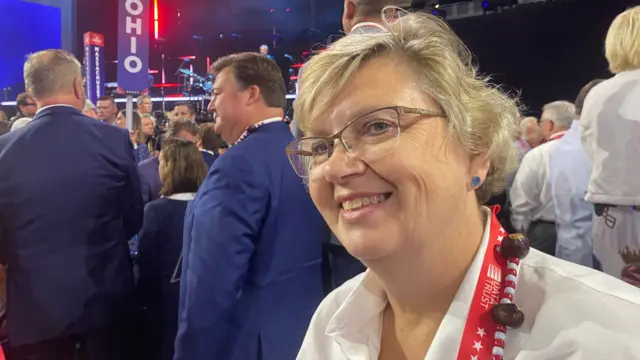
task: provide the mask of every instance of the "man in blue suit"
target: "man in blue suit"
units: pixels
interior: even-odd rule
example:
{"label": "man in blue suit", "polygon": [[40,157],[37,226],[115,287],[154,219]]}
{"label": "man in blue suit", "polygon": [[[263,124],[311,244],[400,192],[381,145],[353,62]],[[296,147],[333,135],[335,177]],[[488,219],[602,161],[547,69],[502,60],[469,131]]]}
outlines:
{"label": "man in blue suit", "polygon": [[288,163],[285,148],[294,139],[283,119],[286,104],[284,83],[280,70],[273,60],[256,53],[242,53],[219,59],[213,67],[216,78],[209,110],[217,114],[215,130],[232,147],[214,163],[205,181],[188,209],[185,221],[179,327],[176,343],[176,360],[289,360],[295,358],[314,310],[322,299],[321,270],[321,244],[325,229],[323,221],[310,199],[304,185]]}
{"label": "man in blue suit", "polygon": [[85,100],[80,65],[73,55],[61,50],[47,50],[30,55],[24,66],[26,90],[37,104],[38,110],[30,125],[0,137],[0,260],[7,265],[9,359],[54,359],[115,360],[128,359],[130,348],[126,342],[128,321],[134,308],[133,297],[134,286],[132,268],[127,242],[141,228],[143,211],[139,182],[129,134],[124,130],[82,115]]}

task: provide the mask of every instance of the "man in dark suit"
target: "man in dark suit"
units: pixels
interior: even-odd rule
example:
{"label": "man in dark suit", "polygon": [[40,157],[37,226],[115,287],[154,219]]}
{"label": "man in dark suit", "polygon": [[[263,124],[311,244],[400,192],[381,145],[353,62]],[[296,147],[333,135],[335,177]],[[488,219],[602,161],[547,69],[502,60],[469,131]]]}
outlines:
{"label": "man in dark suit", "polygon": [[13,360],[31,359],[36,360],[60,359],[113,360],[127,359],[130,348],[126,342],[129,318],[134,307],[133,300],[134,283],[128,241],[141,227],[143,211],[139,182],[129,134],[124,130],[82,115],[85,100],[80,63],[72,55],[62,50],[46,50],[29,56],[24,67],[26,89],[37,105],[38,111],[30,124],[0,138],[0,189],[0,260],[7,265],[9,358]]}
{"label": "man in dark suit", "polygon": [[228,144],[235,144],[214,163],[193,202],[189,205],[185,219],[179,319],[179,328],[176,340],[176,360],[276,360],[295,359],[312,315],[323,296],[321,282],[321,246],[324,222],[311,201],[304,185],[288,163],[285,148],[294,139],[283,119],[286,104],[284,83],[280,70],[273,60],[256,53],[242,53],[219,59],[213,67],[216,76],[213,98],[208,108],[217,115],[215,129]]}
{"label": "man in dark suit", "polygon": [[[159,163],[158,156],[155,156],[143,161],[138,164],[138,171],[140,178],[143,202],[146,204],[159,198],[162,185],[159,173]],[[165,134],[165,138],[180,138],[197,144],[202,149],[201,152],[208,170],[217,158],[217,154],[212,154],[202,148],[203,142],[201,136],[201,132],[200,128],[194,120],[182,120],[180,121],[174,121],[168,124],[167,132]]]}

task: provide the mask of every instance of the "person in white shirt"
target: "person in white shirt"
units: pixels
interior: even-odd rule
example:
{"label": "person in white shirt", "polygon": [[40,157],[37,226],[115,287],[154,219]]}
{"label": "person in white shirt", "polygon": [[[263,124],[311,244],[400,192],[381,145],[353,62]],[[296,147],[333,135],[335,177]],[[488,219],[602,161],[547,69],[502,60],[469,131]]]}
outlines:
{"label": "person in white shirt", "polygon": [[518,115],[515,103],[475,71],[470,53],[442,20],[424,13],[406,15],[387,25],[388,32],[372,35],[351,34],[332,44],[327,50],[311,59],[300,84],[300,95],[295,109],[306,137],[294,141],[286,148],[289,159],[299,176],[308,184],[310,196],[330,227],[351,254],[366,264],[368,271],[353,278],[325,298],[314,315],[297,358],[301,360],[499,359],[536,360],[569,359],[592,360],[610,359],[623,360],[640,359],[640,291],[602,273],[551,257],[528,247],[528,241],[515,233],[508,237],[489,209],[479,206],[503,187],[506,174],[516,161],[511,137]]}
{"label": "person in white shirt", "polygon": [[598,79],[590,82],[582,88],[575,102],[576,112],[575,120],[563,138],[557,141],[550,156],[549,171],[549,183],[555,214],[557,236],[556,257],[586,266],[599,268],[599,264],[594,264],[593,258],[592,233],[592,223],[593,205],[588,203],[584,199],[591,171],[591,165],[585,150],[580,141],[580,118],[585,98],[592,89],[604,80]]}
{"label": "person in white shirt", "polygon": [[509,193],[511,205],[511,220],[515,229],[526,234],[531,241],[533,247],[550,255],[555,255],[556,240],[555,215],[550,187],[548,185],[548,176],[549,156],[556,144],[555,140],[561,138],[571,125],[575,115],[575,105],[566,101],[555,101],[544,106],[541,118],[541,126],[543,134],[547,142],[529,151],[524,157],[519,167]]}
{"label": "person in white shirt", "polygon": [[605,272],[640,287],[640,82],[640,6],[636,6],[617,16],[610,27],[605,41],[605,54],[608,61],[610,71],[616,75],[594,88],[586,98],[581,120],[581,138],[593,166],[585,200],[594,205],[593,234],[594,254]]}
{"label": "person in white shirt", "polygon": [[11,127],[10,131],[15,131],[24,127],[29,124],[32,120],[32,118],[28,117],[23,117],[16,120]]}
{"label": "person in white shirt", "polygon": [[533,116],[524,118],[521,122],[520,126],[522,134],[522,140],[524,140],[529,147],[524,146],[527,152],[531,149],[536,147],[540,145],[546,141],[543,135],[537,118]]}

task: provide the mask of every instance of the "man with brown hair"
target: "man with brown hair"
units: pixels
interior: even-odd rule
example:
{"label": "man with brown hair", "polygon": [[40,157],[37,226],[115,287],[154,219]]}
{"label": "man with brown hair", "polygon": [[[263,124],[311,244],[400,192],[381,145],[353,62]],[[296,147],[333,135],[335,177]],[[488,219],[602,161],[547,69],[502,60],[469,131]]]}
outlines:
{"label": "man with brown hair", "polygon": [[288,163],[285,147],[294,140],[283,118],[286,104],[284,83],[280,70],[274,61],[258,53],[243,53],[222,58],[212,66],[216,77],[210,110],[217,114],[215,131],[233,147],[215,161],[185,217],[180,311],[175,360],[199,360],[214,359],[237,360],[272,360],[295,359],[313,312],[323,297],[321,281],[321,243],[325,229],[323,221],[310,199],[305,187]]}
{"label": "man with brown hair", "polygon": [[174,117],[172,121],[196,121],[196,113],[195,109],[193,105],[185,102],[180,103],[176,104],[173,111]]}
{"label": "man with brown hair", "polygon": [[98,119],[104,122],[111,124],[115,124],[118,113],[118,108],[113,97],[108,95],[98,98],[96,107],[97,109],[97,115]]}
{"label": "man with brown hair", "polygon": [[219,150],[222,146],[223,142],[219,135],[215,134],[215,124],[211,123],[205,123],[200,126],[200,139],[198,143],[198,147],[202,153],[207,169],[209,169],[212,165],[219,155]]}
{"label": "man with brown hair", "polygon": [[283,120],[286,103],[285,86],[280,70],[274,61],[258,54],[252,53],[242,53],[221,58],[211,67],[216,77],[213,87],[213,98],[209,105],[208,110],[216,115],[216,132],[229,144],[235,143],[246,129],[253,125],[266,119]]}
{"label": "man with brown hair", "polygon": [[24,118],[24,117],[31,118],[35,115],[37,108],[36,104],[30,96],[25,92],[19,94],[16,99],[16,103],[17,113],[14,117],[10,119],[10,128],[17,119]]}

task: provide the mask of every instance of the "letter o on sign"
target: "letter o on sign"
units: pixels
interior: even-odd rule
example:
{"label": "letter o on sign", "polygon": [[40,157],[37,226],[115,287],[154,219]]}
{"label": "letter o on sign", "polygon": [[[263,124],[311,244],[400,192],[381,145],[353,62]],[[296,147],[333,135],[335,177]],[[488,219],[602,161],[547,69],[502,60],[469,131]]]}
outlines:
{"label": "letter o on sign", "polygon": [[[138,73],[142,68],[142,63],[139,57],[131,55],[125,59],[124,66],[127,71],[131,73]],[[133,62],[133,67],[132,65]]]}
{"label": "letter o on sign", "polygon": [[[126,0],[125,6],[128,13],[132,15],[133,16],[139,16],[143,11],[144,10],[143,5],[140,0]],[[131,6],[135,4],[135,9]]]}

